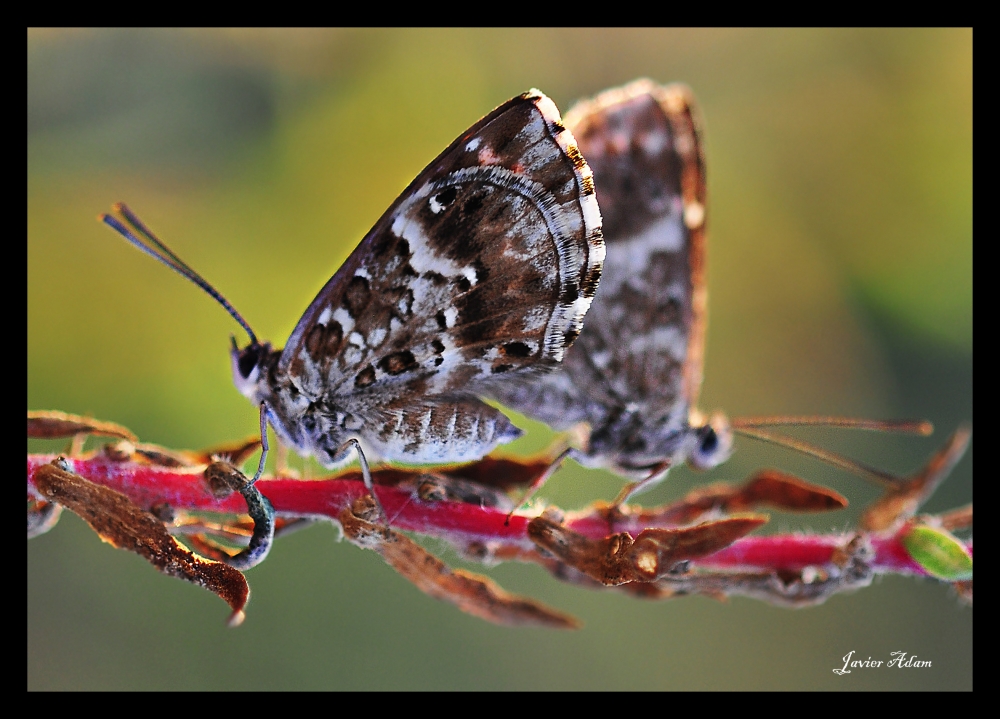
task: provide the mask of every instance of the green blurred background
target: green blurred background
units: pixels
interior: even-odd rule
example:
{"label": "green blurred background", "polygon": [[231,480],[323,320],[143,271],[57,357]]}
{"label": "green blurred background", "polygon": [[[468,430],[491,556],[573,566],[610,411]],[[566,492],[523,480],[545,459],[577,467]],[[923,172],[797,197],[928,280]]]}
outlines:
{"label": "green blurred background", "polygon": [[[815,430],[796,434],[892,471],[912,472],[972,410],[972,31],[962,30],[804,30],[28,31],[28,407],[81,413],[125,424],[145,440],[179,448],[210,446],[254,433],[257,413],[231,385],[227,343],[237,326],[198,289],[129,247],[94,218],[124,200],[188,261],[220,289],[263,336],[281,346],[307,304],[396,195],[451,140],[494,106],[535,85],[566,111],[575,100],[641,76],[691,84],[704,114],[710,196],[710,319],[702,407],[739,414],[808,413],[929,418],[938,428],[932,439]],[[787,610],[740,598],[724,603],[698,597],[659,604],[560,584],[536,567],[505,564],[488,572],[509,590],[530,594],[580,617],[586,626],[575,633],[493,627],[419,593],[372,554],[340,542],[332,525],[318,526],[279,541],[268,561],[248,574],[253,594],[244,626],[227,630],[224,603],[201,589],[160,575],[134,555],[112,549],[68,513],[52,532],[28,543],[28,688],[48,689],[971,689],[973,613],[938,583],[894,576],[813,609]],[[734,480],[771,465],[835,487],[853,501],[851,509],[826,516],[774,515],[770,531],[846,529],[877,492],[863,481],[784,450],[740,439],[734,459],[706,476],[680,469],[642,501],[662,503],[701,481]],[[618,493],[619,479],[573,466],[557,474],[543,493],[567,509]],[[831,671],[850,650],[881,660],[897,649],[933,662],[931,669],[858,670],[840,678]],[[971,501],[971,451],[927,507],[934,512]],[[540,449],[553,435],[534,423],[516,450]],[[431,542],[451,562],[455,554]]]}

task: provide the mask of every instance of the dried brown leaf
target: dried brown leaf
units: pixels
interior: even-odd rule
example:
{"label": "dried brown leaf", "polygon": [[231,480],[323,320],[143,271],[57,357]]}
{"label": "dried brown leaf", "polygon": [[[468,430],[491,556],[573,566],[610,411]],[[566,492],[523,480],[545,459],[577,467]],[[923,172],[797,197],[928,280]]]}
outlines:
{"label": "dried brown leaf", "polygon": [[71,437],[78,434],[92,434],[102,436],[116,437],[136,442],[137,438],[130,430],[114,423],[99,421],[94,419],[52,410],[28,411],[28,438],[60,438]]}
{"label": "dried brown leaf", "polygon": [[210,464],[218,458],[222,458],[233,465],[240,466],[252,455],[260,449],[261,445],[260,435],[254,435],[240,441],[212,447],[199,451],[190,451],[185,453],[190,460],[197,464]]}
{"label": "dried brown leaf", "polygon": [[670,574],[680,562],[705,556],[720,550],[765,523],[768,519],[760,515],[728,518],[679,529],[646,529],[634,540],[626,531],[595,541],[544,516],[533,519],[528,526],[528,535],[535,544],[575,570],[607,586],[616,586],[632,582],[647,582]]}
{"label": "dried brown leaf", "polygon": [[837,492],[822,486],[809,483],[794,476],[769,468],[760,472],[740,487],[737,497],[723,508],[728,511],[737,511],[764,504],[777,509],[801,512],[828,511],[846,508],[849,501]]}
{"label": "dried brown leaf", "polygon": [[898,522],[914,516],[920,507],[931,495],[947,476],[963,455],[971,437],[971,429],[963,425],[949,438],[944,447],[934,454],[925,466],[908,479],[901,480],[897,486],[886,491],[882,498],[873,503],[863,514],[860,521],[861,528],[870,531],[880,531],[887,530]]}
{"label": "dried brown leaf", "polygon": [[349,541],[363,548],[375,550],[391,566],[425,593],[435,598],[449,602],[468,614],[502,625],[535,625],[566,629],[579,628],[579,623],[575,618],[547,607],[532,599],[508,593],[489,578],[461,570],[452,569],[404,535],[368,521],[375,516],[374,505],[369,497],[362,497],[340,513],[339,520]]}
{"label": "dried brown leaf", "polygon": [[449,476],[468,480],[480,485],[505,490],[526,487],[540,477],[552,464],[553,458],[546,456],[534,458],[511,458],[487,456],[477,462],[442,469],[437,472]]}
{"label": "dried brown leaf", "polygon": [[630,560],[630,551],[634,541],[626,531],[598,540],[593,540],[543,516],[530,520],[527,530],[528,536],[536,545],[572,568],[606,586],[615,586],[642,579]]}
{"label": "dried brown leaf", "polygon": [[[496,482],[484,484],[470,477],[489,477],[495,468],[516,464],[512,461],[503,460],[503,464],[497,464],[495,460],[488,460],[493,470],[487,471],[477,471],[477,463],[426,470],[385,467],[371,471],[373,483],[380,486],[393,486],[413,492],[425,502],[453,501],[506,510],[513,508],[513,502],[501,486],[502,482],[495,476]],[[338,475],[338,479],[362,481],[361,471],[349,471]],[[463,472],[469,473],[467,478]]]}
{"label": "dried brown leaf", "polygon": [[973,526],[973,506],[971,503],[967,505],[947,512],[939,516],[941,527],[950,531],[965,529]]}
{"label": "dried brown leaf", "polygon": [[457,477],[434,473],[423,473],[415,480],[415,491],[422,501],[446,501],[459,502],[508,511],[514,509],[514,503],[502,489],[481,485],[474,481]]}
{"label": "dried brown leaf", "polygon": [[691,527],[679,529],[647,529],[640,533],[630,551],[630,560],[645,581],[650,581],[666,575],[680,562],[710,555],[726,547],[767,522],[768,518],[762,515],[738,516],[707,522]]}
{"label": "dried brown leaf", "polygon": [[181,546],[168,532],[160,520],[137,506],[121,493],[93,483],[59,466],[57,461],[38,469],[34,477],[36,488],[45,499],[58,503],[83,518],[102,539],[116,547],[126,549],[142,556],[163,573],[194,583],[211,591],[228,603],[233,610],[230,623],[234,625],[242,621],[244,608],[249,596],[249,587],[242,573],[226,564],[201,558]]}
{"label": "dried brown leaf", "polygon": [[162,467],[172,468],[197,466],[200,462],[190,457],[187,453],[170,450],[154,444],[143,443],[135,445],[135,454],[150,464]]}
{"label": "dried brown leaf", "polygon": [[173,451],[158,445],[147,443],[139,443],[129,440],[123,440],[118,442],[105,444],[101,451],[107,459],[117,462],[136,462],[166,468],[192,467],[203,464],[189,453],[182,451]]}
{"label": "dried brown leaf", "polygon": [[691,491],[680,500],[669,505],[652,508],[607,505],[595,502],[594,512],[605,515],[611,523],[627,518],[630,524],[645,527],[669,524],[682,526],[695,522],[709,512],[743,512],[763,505],[786,511],[806,512],[842,509],[848,505],[847,499],[835,491],[775,470],[763,470],[742,485],[717,483],[697,488]]}

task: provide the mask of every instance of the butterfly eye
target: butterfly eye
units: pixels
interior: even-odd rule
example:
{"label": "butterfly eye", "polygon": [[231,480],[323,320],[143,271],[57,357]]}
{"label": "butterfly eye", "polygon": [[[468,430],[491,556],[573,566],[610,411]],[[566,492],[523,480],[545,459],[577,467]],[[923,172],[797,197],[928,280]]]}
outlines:
{"label": "butterfly eye", "polygon": [[454,187],[450,187],[432,196],[429,201],[430,208],[433,213],[437,214],[441,212],[453,203],[457,195],[457,189]]}
{"label": "butterfly eye", "polygon": [[240,352],[238,362],[238,369],[243,379],[248,379],[258,363],[260,356],[261,345],[255,344],[250,344]]}
{"label": "butterfly eye", "polygon": [[725,461],[730,455],[732,447],[732,436],[727,423],[722,419],[713,417],[713,422],[696,429],[697,444],[688,461],[693,466],[698,469],[710,469]]}
{"label": "butterfly eye", "polygon": [[710,425],[699,428],[697,435],[697,445],[694,451],[689,458],[689,463],[699,469],[707,469],[716,466],[720,460],[716,460],[715,455],[717,454],[720,444],[718,435]]}
{"label": "butterfly eye", "polygon": [[718,446],[718,437],[714,430],[710,427],[708,427],[701,438],[699,448],[699,452],[704,455],[711,455]]}

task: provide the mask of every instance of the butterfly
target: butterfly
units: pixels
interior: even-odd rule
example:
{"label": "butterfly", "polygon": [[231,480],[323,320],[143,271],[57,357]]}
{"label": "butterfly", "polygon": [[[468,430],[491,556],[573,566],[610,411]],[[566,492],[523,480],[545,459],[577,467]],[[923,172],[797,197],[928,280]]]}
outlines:
{"label": "butterfly", "polygon": [[498,401],[558,429],[585,428],[584,445],[570,454],[587,467],[606,467],[634,481],[618,495],[617,503],[665,478],[668,468],[685,462],[701,470],[715,467],[731,455],[734,431],[790,447],[885,483],[896,478],[791,438],[777,436],[760,427],[781,424],[807,424],[928,433],[930,424],[818,417],[739,418],[731,422],[722,413],[704,414],[696,408],[702,378],[707,299],[705,279],[706,212],[706,174],[699,115],[691,90],[682,84],[661,86],[644,79],[602,93],[573,107],[564,118],[592,169],[602,214],[607,253],[601,282],[581,336],[554,372],[497,388]]}
{"label": "butterfly", "polygon": [[704,274],[706,187],[704,159],[696,111],[690,91],[682,85],[659,86],[645,79],[577,104],[565,117],[592,169],[602,213],[607,252],[601,284],[582,333],[559,369],[523,385],[511,384],[497,390],[500,402],[562,430],[584,423],[590,428],[584,448],[573,455],[585,465],[608,467],[628,477],[642,479],[685,460],[699,467],[713,467],[729,456],[733,434],[721,414],[707,422],[694,408],[701,381],[706,301]]}
{"label": "butterfly", "polygon": [[417,464],[462,462],[477,459],[522,434],[503,413],[481,400],[496,386],[517,377],[556,366],[578,336],[600,279],[605,250],[592,174],[552,100],[533,89],[501,105],[462,134],[411,182],[307,307],[283,349],[261,341],[223,297],[160,242],[126,207],[117,207],[124,222],[106,215],[102,219],[127,239],[194,281],[218,300],[245,329],[251,341],[242,349],[232,340],[231,361],[235,384],[262,412],[282,443],[330,468],[347,459],[353,443],[371,457]]}

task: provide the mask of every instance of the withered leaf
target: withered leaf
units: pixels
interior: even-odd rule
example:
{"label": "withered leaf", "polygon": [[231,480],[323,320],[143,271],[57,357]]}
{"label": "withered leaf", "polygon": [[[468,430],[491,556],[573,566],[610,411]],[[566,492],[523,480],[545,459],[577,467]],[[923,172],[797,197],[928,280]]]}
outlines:
{"label": "withered leaf", "polygon": [[552,465],[553,458],[546,456],[525,459],[488,456],[474,463],[439,469],[440,474],[468,480],[480,485],[506,490],[528,486],[544,473]]}
{"label": "withered leaf", "polygon": [[887,490],[885,494],[865,511],[860,520],[860,528],[871,531],[880,531],[888,529],[900,521],[914,516],[919,508],[932,494],[954,467],[963,455],[971,437],[971,429],[965,425],[956,430],[941,449],[933,455],[926,465],[908,479],[901,480],[898,486]]}
{"label": "withered leaf", "polygon": [[106,422],[53,410],[43,410],[39,411],[28,411],[28,438],[60,438],[71,437],[78,434],[91,434],[126,439],[132,442],[138,442],[137,437],[128,429],[111,422]]}
{"label": "withered leaf", "polygon": [[532,599],[508,593],[489,578],[461,570],[454,570],[404,535],[367,520],[375,518],[374,505],[369,497],[361,497],[352,506],[341,511],[339,519],[346,537],[355,545],[378,552],[387,563],[426,594],[453,604],[462,611],[485,620],[502,625],[534,625],[564,629],[579,628],[579,622],[573,617],[550,608]]}
{"label": "withered leaf", "polygon": [[632,563],[645,580],[649,581],[667,575],[678,562],[710,555],[726,547],[767,522],[768,518],[763,515],[749,515],[706,522],[692,527],[677,529],[647,529],[640,533],[630,551]]}
{"label": "withered leaf", "polygon": [[483,507],[498,508],[506,511],[514,508],[514,504],[503,490],[495,487],[483,486],[474,481],[441,474],[424,473],[416,478],[415,487],[417,495],[424,501],[447,501],[468,503]]}
{"label": "withered leaf", "polygon": [[104,457],[115,462],[136,462],[154,466],[169,468],[188,467],[196,466],[200,462],[190,457],[184,451],[179,452],[167,449],[158,445],[146,443],[138,443],[128,440],[105,444],[101,450]]}
{"label": "withered leaf", "polygon": [[529,537],[534,543],[574,569],[604,585],[614,586],[638,580],[640,576],[630,561],[629,551],[634,543],[632,536],[625,532],[617,534],[598,540],[593,540],[569,529],[543,515],[529,521],[527,532]]}
{"label": "withered leaf", "polygon": [[179,467],[192,467],[199,463],[189,458],[185,453],[172,451],[155,444],[144,443],[135,445],[133,458],[140,457],[150,464],[162,467],[174,468]]}
{"label": "withered leaf", "polygon": [[536,517],[528,524],[528,535],[537,545],[574,569],[607,586],[616,586],[631,582],[648,582],[669,574],[680,562],[709,555],[724,548],[766,522],[767,518],[759,514],[707,522],[692,527],[676,529],[646,529],[635,540],[625,532],[594,541],[545,517]]}
{"label": "withered leaf", "polygon": [[253,435],[244,440],[208,448],[200,451],[190,451],[185,453],[195,464],[209,464],[217,458],[222,458],[233,465],[239,466],[261,447],[260,435]]}
{"label": "withered leaf", "polygon": [[[738,485],[717,483],[697,488],[689,492],[679,501],[663,506],[651,508],[594,504],[594,513],[606,517],[613,527],[622,518],[633,527],[649,527],[692,524],[707,513],[724,512],[730,513],[745,511],[764,505],[782,510],[800,512],[840,510],[848,505],[847,499],[838,493],[825,487],[809,483],[791,475],[774,470],[763,470],[745,483]],[[578,512],[577,517],[585,516]]]}
{"label": "withered leaf", "polygon": [[83,518],[101,538],[114,546],[139,554],[165,574],[189,581],[213,592],[229,604],[233,612],[229,621],[232,626],[243,621],[243,611],[249,596],[249,587],[242,573],[226,564],[201,558],[181,546],[167,531],[162,522],[133,503],[124,494],[93,483],[59,466],[57,461],[41,467],[35,473],[35,485],[41,495],[51,502],[56,502]]}
{"label": "withered leaf", "polygon": [[945,529],[952,531],[969,528],[973,526],[973,508],[971,503],[967,505],[944,513],[939,516],[941,526]]}
{"label": "withered leaf", "polygon": [[760,472],[740,487],[736,498],[726,504],[725,511],[735,511],[763,504],[779,509],[802,512],[817,511],[827,511],[846,508],[849,502],[845,497],[830,489],[807,482],[794,476],[769,468]]}

